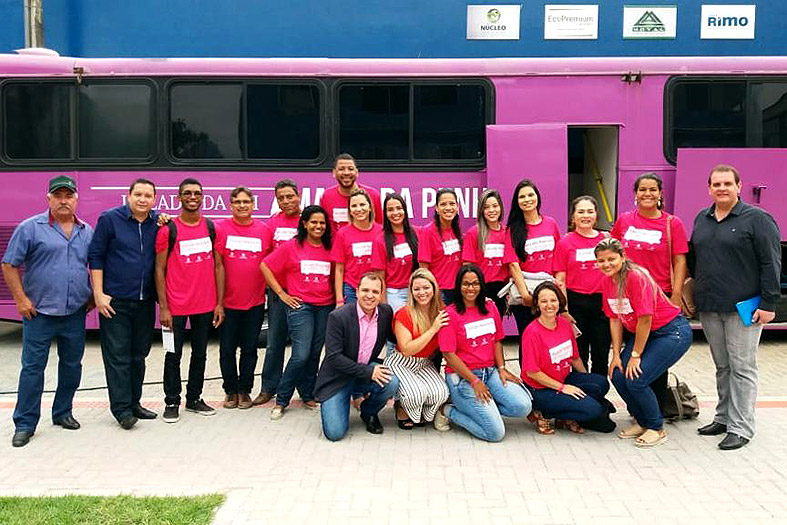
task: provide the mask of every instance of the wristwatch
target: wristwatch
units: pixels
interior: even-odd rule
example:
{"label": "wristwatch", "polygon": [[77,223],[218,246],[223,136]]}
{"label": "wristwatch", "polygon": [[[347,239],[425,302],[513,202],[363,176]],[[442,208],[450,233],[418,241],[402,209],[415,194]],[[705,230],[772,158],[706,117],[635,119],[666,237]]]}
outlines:
{"label": "wristwatch", "polygon": [[641,354],[637,351],[636,350],[632,350],[631,355],[632,358],[641,358]]}

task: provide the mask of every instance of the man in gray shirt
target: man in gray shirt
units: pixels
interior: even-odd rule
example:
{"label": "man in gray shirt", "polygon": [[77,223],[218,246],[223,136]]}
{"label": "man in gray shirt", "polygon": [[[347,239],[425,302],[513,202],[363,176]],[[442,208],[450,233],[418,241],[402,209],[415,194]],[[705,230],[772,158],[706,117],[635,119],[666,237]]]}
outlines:
{"label": "man in gray shirt", "polygon": [[[779,229],[775,221],[767,212],[740,201],[741,183],[739,174],[733,166],[717,165],[711,172],[709,178],[709,192],[715,204],[701,211],[695,219],[691,241],[694,256],[695,300],[703,330],[709,343],[716,370],[718,401],[714,421],[697,430],[702,435],[728,434],[718,445],[721,450],[733,450],[746,445],[754,435],[758,375],[757,364],[757,351],[763,325],[773,320],[780,293],[781,254]],[[749,326],[745,325],[736,308],[736,303],[760,296],[762,301],[754,312]]]}

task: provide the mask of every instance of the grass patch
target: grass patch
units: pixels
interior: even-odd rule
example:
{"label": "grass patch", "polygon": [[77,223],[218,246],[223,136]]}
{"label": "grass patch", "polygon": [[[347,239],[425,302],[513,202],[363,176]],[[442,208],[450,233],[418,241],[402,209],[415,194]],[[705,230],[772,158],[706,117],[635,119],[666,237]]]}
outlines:
{"label": "grass patch", "polygon": [[224,502],[225,496],[221,494],[190,497],[134,497],[126,495],[107,497],[74,495],[59,497],[0,497],[0,522],[4,525],[86,525],[92,524],[109,525],[146,525],[209,524],[213,518],[214,510]]}

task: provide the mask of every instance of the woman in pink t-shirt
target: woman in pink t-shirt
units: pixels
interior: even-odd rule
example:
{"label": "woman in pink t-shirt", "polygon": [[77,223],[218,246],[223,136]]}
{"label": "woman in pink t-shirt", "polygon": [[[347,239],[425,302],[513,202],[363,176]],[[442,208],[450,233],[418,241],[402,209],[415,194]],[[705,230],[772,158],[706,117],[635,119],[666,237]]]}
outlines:
{"label": "woman in pink t-shirt", "polygon": [[461,254],[462,250],[463,236],[459,224],[457,198],[455,190],[448,188],[442,188],[437,191],[433,222],[423,228],[420,233],[418,260],[422,268],[429,269],[436,277],[444,303],[449,304],[454,301],[453,291],[454,281],[462,262]]}
{"label": "woman in pink t-shirt", "polygon": [[[653,381],[681,358],[692,344],[692,333],[688,322],[682,315],[679,308],[670,302],[647,271],[626,258],[622,244],[618,239],[610,238],[601,241],[594,250],[599,268],[606,277],[602,282],[603,308],[609,319],[612,338],[612,357],[609,372],[613,385],[627,404],[629,411],[636,420],[635,424],[619,433],[620,438],[636,438],[637,447],[653,447],[666,441],[667,436],[657,398],[650,386]],[[624,348],[624,327],[631,335],[626,338]]]}
{"label": "woman in pink t-shirt", "polygon": [[602,308],[601,286],[603,275],[596,266],[594,247],[607,236],[595,229],[597,222],[597,200],[591,196],[580,196],[573,200],[570,213],[571,229],[558,243],[553,260],[553,268],[556,281],[566,296],[570,313],[582,333],[577,340],[579,354],[586,368],[591,364],[590,369],[595,374],[605,375],[607,371],[611,339],[608,322]]}
{"label": "woman in pink t-shirt", "polygon": [[533,418],[541,434],[554,434],[550,421],[554,417],[556,428],[566,428],[576,433],[583,433],[583,428],[605,432],[612,432],[616,424],[609,419],[609,411],[614,410],[611,403],[604,398],[610,388],[606,375],[588,374],[579,355],[577,345],[570,322],[561,314],[566,311],[566,300],[562,292],[554,283],[544,282],[537,286],[533,294],[533,313],[538,317],[526,329],[522,341],[522,379],[533,396]]}
{"label": "woman in pink t-shirt", "polygon": [[532,297],[526,287],[522,273],[533,274],[552,274],[552,263],[554,250],[560,238],[560,232],[556,222],[551,217],[540,215],[541,199],[539,190],[533,181],[525,179],[519,182],[514,190],[507,223],[511,244],[519,260],[514,267],[514,281],[523,299],[523,305],[510,307],[515,318],[519,335],[523,334],[525,328],[534,318],[531,313]]}
{"label": "woman in pink t-shirt", "polygon": [[364,189],[356,189],[351,192],[348,204],[348,212],[351,223],[337,231],[331,252],[331,257],[335,264],[334,286],[337,306],[356,301],[356,289],[362,276],[372,269],[372,256],[374,239],[381,231],[380,225],[375,222],[375,214],[370,195]]}
{"label": "woman in pink t-shirt", "polygon": [[457,273],[454,291],[458,300],[446,308],[449,318],[448,325],[441,329],[438,335],[439,347],[446,361],[446,380],[451,396],[451,404],[445,405],[434,419],[437,426],[453,422],[481,440],[496,442],[502,440],[505,434],[505,428],[501,415],[509,417],[524,417],[531,412],[531,395],[522,385],[521,380],[506,369],[502,346],[503,332],[501,319],[493,302],[485,297],[485,285],[483,273],[479,267],[473,264],[466,264]]}
{"label": "woman in pink t-shirt", "polygon": [[[289,404],[296,386],[299,390],[304,407],[317,408],[313,393],[320,356],[324,342],[328,315],[334,308],[331,253],[331,230],[327,215],[322,206],[310,205],[303,210],[295,238],[287,241],[265,258],[259,266],[269,286],[285,305],[289,338],[292,342],[292,353],[281,377],[277,391],[276,405],[270,416],[273,421],[281,418],[285,409]],[[277,279],[277,275],[285,279],[284,287]]]}
{"label": "woman in pink t-shirt", "polygon": [[505,226],[501,222],[504,215],[504,208],[501,196],[497,190],[489,189],[482,193],[479,199],[477,211],[477,224],[470,229],[465,236],[463,247],[462,258],[465,263],[473,263],[479,266],[484,273],[486,284],[486,297],[494,301],[500,315],[505,315],[506,309],[506,300],[496,295],[514,273],[514,265],[518,262]]}
{"label": "woman in pink t-shirt", "polygon": [[[682,291],[687,272],[686,255],[688,251],[688,244],[684,225],[679,218],[664,211],[663,186],[662,180],[656,173],[648,172],[639,176],[634,183],[634,189],[636,209],[625,213],[619,216],[611,232],[611,236],[621,241],[628,259],[649,271],[654,280],[676,306],[681,306]],[[660,403],[664,403],[667,393],[668,370],[663,375],[655,379],[652,387]]]}

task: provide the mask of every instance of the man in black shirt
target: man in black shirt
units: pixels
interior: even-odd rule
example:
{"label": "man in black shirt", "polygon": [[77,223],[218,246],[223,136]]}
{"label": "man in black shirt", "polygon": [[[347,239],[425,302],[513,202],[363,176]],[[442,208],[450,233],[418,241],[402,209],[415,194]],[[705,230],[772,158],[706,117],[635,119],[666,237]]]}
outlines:
{"label": "man in black shirt", "polygon": [[[776,305],[780,295],[780,276],[781,264],[780,233],[776,222],[766,211],[740,202],[741,183],[739,173],[732,166],[718,165],[711,172],[709,178],[709,192],[714,201],[712,206],[701,211],[695,219],[691,241],[694,255],[695,299],[703,330],[709,343],[716,370],[718,401],[714,421],[698,430],[701,435],[728,435],[717,445],[724,450],[733,450],[746,445],[754,436],[758,373],[756,357],[762,326],[774,319]],[[754,311],[749,326],[745,325],[736,308],[736,303],[760,296],[762,301]]]}

